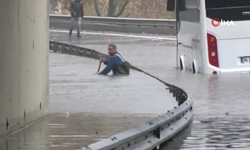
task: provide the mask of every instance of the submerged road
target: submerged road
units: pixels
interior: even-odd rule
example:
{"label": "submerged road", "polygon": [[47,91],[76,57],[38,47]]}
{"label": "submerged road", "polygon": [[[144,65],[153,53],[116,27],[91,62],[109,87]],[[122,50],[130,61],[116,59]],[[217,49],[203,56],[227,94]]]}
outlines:
{"label": "submerged road", "polygon": [[[79,45],[97,50],[102,52],[106,52],[106,44],[112,42],[117,44],[119,50],[130,63],[166,81],[176,85],[182,88],[188,93],[190,98],[194,101],[194,120],[192,126],[177,137],[164,148],[161,149],[178,150],[204,150],[217,149],[222,150],[226,149],[245,150],[250,150],[250,108],[249,110],[250,102],[249,90],[250,88],[250,80],[249,75],[223,75],[219,76],[209,75],[193,74],[189,72],[180,71],[175,68],[176,64],[175,49],[176,51],[175,42],[170,39],[174,37],[167,37],[163,38],[155,35],[146,38],[114,36],[106,35],[83,34],[83,38],[77,41],[75,37],[71,39],[68,38],[67,33],[59,32],[51,32],[51,38],[58,40],[67,41]],[[88,37],[95,40],[87,41]]]}
{"label": "submerged road", "polygon": [[[131,70],[131,75],[126,77],[110,77],[99,76],[95,74],[98,66],[98,61],[92,59],[68,55],[58,54],[50,52],[50,116],[42,121],[18,133],[0,140],[0,150],[52,150],[73,150],[108,137],[112,135],[137,126],[170,110],[177,106],[177,103],[170,93],[166,90],[166,86],[156,80],[137,71]],[[89,41],[94,41],[96,37],[92,37]],[[106,45],[102,48],[107,49]],[[151,62],[147,61],[145,65]]]}
{"label": "submerged road", "polygon": [[[82,34],[83,38],[78,40],[73,33],[71,40],[68,36],[67,32],[51,32],[50,39],[65,41],[97,50],[102,52],[106,52],[107,44],[111,42],[117,44],[118,49],[129,62],[138,67],[166,81],[176,85],[182,88],[187,92],[194,102],[194,122],[185,130],[168,143],[160,150],[209,150],[213,149],[224,150],[230,149],[239,150],[250,150],[250,120],[249,116],[250,112],[250,95],[249,97],[250,80],[248,75],[227,75],[219,76],[194,74],[187,72],[183,72],[176,69],[175,50],[175,42],[170,39],[174,37],[165,37],[153,35],[150,37],[142,37],[143,35],[128,36],[116,35],[113,33],[93,33]],[[88,80],[84,81],[84,79],[91,79],[96,90],[99,85],[94,82],[107,83],[108,78],[99,78],[93,74],[97,68],[97,62],[91,59],[73,56],[51,53],[50,57],[51,63],[51,72],[50,76],[51,84],[51,105],[50,109],[52,114],[49,118],[25,131],[1,141],[0,146],[0,150],[15,150],[19,145],[20,149],[31,150],[35,149],[40,150],[58,149],[65,150],[71,149],[105,138],[110,134],[114,134],[142,123],[152,118],[158,113],[163,113],[165,108],[171,107],[176,103],[165,100],[170,98],[168,92],[162,91],[161,85],[153,79],[142,76],[138,73],[134,72],[131,80],[135,81],[139,80],[143,87],[132,83],[134,89],[147,91],[154,90],[154,100],[145,100],[148,95],[143,95],[145,99],[137,97],[135,101],[140,101],[143,106],[138,109],[124,108],[118,104],[114,105],[119,107],[124,114],[114,115],[120,110],[114,107],[110,116],[101,114],[112,107],[107,103],[103,109],[101,103],[95,106],[90,104],[94,101],[99,103],[105,101],[99,96],[90,98],[83,95],[92,91],[89,91],[80,96],[77,94],[81,93],[83,85],[91,84]],[[111,92],[113,96],[109,95],[107,102],[114,102],[116,97],[115,92]],[[97,110],[100,114],[90,115],[91,108]],[[77,90],[69,85],[74,82],[78,86]],[[119,85],[116,79],[110,78],[114,85]],[[160,91],[165,96],[163,99],[157,97]],[[63,89],[68,92],[69,96],[60,93]],[[157,103],[153,105],[155,109],[149,107],[152,101]],[[131,104],[122,100],[119,101],[125,105]],[[67,111],[71,111],[69,117],[64,113]],[[76,105],[83,101],[85,105]],[[93,124],[98,124],[98,128],[94,128]],[[104,92],[108,91],[106,86]],[[58,80],[63,80],[62,84]],[[77,78],[81,79],[80,83]],[[108,88],[112,89],[112,85]]]}

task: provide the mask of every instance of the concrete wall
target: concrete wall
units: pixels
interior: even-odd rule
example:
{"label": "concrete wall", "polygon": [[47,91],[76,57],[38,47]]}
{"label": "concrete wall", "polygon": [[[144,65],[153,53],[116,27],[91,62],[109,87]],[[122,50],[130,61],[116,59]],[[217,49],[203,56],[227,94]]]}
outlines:
{"label": "concrete wall", "polygon": [[48,0],[0,0],[0,136],[18,129],[48,114],[48,59],[48,39],[49,35],[48,26]]}

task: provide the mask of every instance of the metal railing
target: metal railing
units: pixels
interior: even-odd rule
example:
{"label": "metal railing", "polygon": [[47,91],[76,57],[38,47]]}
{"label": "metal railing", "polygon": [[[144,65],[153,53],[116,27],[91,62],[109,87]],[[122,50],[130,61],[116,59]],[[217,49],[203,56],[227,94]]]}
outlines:
{"label": "metal railing", "polygon": [[[182,89],[178,87],[171,84],[167,83],[140,69],[130,64],[130,68],[144,73],[156,79],[166,85],[169,92],[173,94],[177,101],[179,106],[168,112],[152,120],[147,122],[136,128],[131,129],[118,134],[112,136],[106,139],[83,147],[81,150],[150,150],[160,146],[160,145],[168,140],[178,133],[183,129],[188,126],[188,125],[192,120],[193,114],[192,110],[192,106],[193,102],[189,100],[186,92]],[[68,43],[54,41],[50,41],[50,50],[57,52],[68,54],[81,56],[95,59],[99,59],[100,56],[105,57],[110,57],[107,55],[91,49],[85,48],[78,46],[72,45]]]}
{"label": "metal railing", "polygon": [[[158,19],[136,18],[131,18],[109,17],[105,17],[89,16],[85,16],[83,20],[82,21],[82,29],[89,30],[107,31],[126,32],[130,32],[134,33],[143,32],[169,34],[173,34],[175,33],[175,29],[176,23],[175,19]],[[69,28],[71,21],[71,17],[68,15],[57,15],[51,14],[49,15],[50,23],[50,27],[53,28],[57,28],[62,29]]]}
{"label": "metal railing", "polygon": [[[111,17],[107,17],[89,16],[85,16],[83,20],[84,21],[86,22],[107,24],[117,25],[132,26],[144,26],[163,27],[174,27],[175,29],[176,22],[175,24],[175,19],[157,19],[139,18],[129,18]],[[52,14],[48,17],[50,17],[50,21],[56,22],[71,22],[71,17],[68,15],[56,15]]]}
{"label": "metal railing", "polygon": [[177,108],[159,117],[147,122],[136,128],[128,130],[124,132],[114,135],[107,139],[89,145],[80,149],[83,150],[151,150],[158,147],[178,133],[187,126],[190,122],[192,118],[192,102],[186,102]]}

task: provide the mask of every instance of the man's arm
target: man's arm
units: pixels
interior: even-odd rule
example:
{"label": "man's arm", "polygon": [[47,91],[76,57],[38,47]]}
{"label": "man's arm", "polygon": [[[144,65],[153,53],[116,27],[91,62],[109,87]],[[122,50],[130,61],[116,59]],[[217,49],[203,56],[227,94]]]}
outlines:
{"label": "man's arm", "polygon": [[81,15],[83,19],[84,15],[83,4],[83,3],[81,3]]}
{"label": "man's arm", "polygon": [[75,15],[76,14],[73,8],[73,2],[71,2],[70,5],[70,11]]}
{"label": "man's arm", "polygon": [[110,60],[105,60],[103,63],[106,65],[108,65],[109,61]]}
{"label": "man's arm", "polygon": [[100,54],[99,56],[99,60],[102,64],[102,62],[106,65],[108,65],[110,57],[109,59],[108,59],[104,57],[103,58]]}
{"label": "man's arm", "polygon": [[115,57],[111,57],[107,64],[107,66],[98,74],[106,75],[112,70],[115,64]]}

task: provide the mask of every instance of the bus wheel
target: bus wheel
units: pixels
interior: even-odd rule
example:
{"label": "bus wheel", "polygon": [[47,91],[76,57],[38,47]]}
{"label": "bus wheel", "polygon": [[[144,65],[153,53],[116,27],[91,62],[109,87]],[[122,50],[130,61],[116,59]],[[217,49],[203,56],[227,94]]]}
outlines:
{"label": "bus wheel", "polygon": [[197,73],[196,72],[194,63],[192,63],[192,66],[193,74]]}
{"label": "bus wheel", "polygon": [[180,70],[183,70],[183,64],[181,58],[180,61]]}

